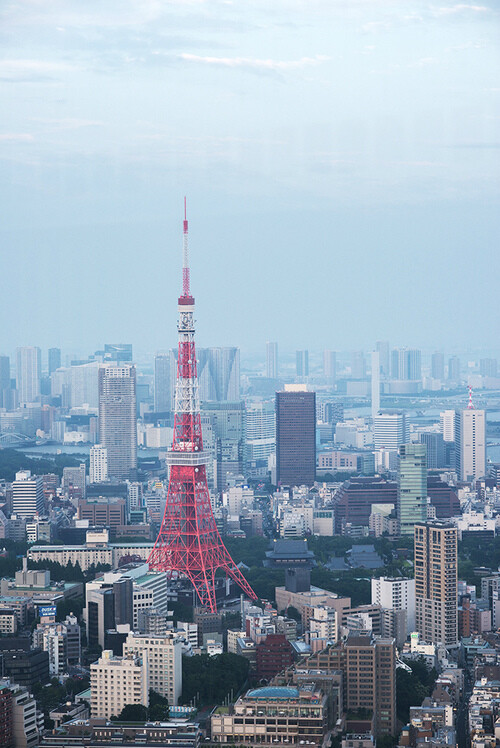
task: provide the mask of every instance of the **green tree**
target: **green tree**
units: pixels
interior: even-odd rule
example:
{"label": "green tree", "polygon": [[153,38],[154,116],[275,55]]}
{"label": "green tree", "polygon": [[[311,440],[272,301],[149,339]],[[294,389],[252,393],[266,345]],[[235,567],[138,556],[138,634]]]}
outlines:
{"label": "green tree", "polygon": [[148,720],[148,711],[147,707],[141,704],[126,704],[117,718],[117,721],[124,722],[144,722]]}
{"label": "green tree", "polygon": [[230,653],[227,653],[211,657],[206,654],[183,658],[182,674],[183,672],[182,703],[187,704],[196,699],[198,704],[207,705],[222,703],[227,696],[233,692],[233,697],[237,694],[247,679],[249,666],[248,659]]}

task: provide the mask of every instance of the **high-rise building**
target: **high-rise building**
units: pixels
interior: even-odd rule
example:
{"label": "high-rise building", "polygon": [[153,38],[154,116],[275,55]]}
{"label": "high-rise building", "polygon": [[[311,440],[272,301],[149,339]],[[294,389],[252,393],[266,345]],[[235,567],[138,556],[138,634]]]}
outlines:
{"label": "high-rise building", "polygon": [[35,516],[36,514],[42,515],[44,511],[44,505],[43,482],[41,477],[36,476],[32,476],[30,470],[24,470],[16,473],[16,478],[12,485],[12,513],[19,518],[26,518]]}
{"label": "high-rise building", "polygon": [[278,342],[267,341],[266,344],[266,376],[269,378],[276,379],[278,376]]}
{"label": "high-rise building", "polygon": [[275,452],[276,446],[276,431],[275,410],[274,403],[269,401],[262,401],[260,402],[247,402],[245,408],[245,441],[246,461],[251,462],[261,460],[267,460],[268,457]]}
{"label": "high-rise building", "polygon": [[380,409],[380,355],[378,351],[374,351],[371,355],[371,404],[372,418],[374,419],[377,415]]}
{"label": "high-rise building", "polygon": [[160,413],[172,411],[171,370],[171,355],[169,351],[168,353],[160,353],[156,354],[154,362],[154,411]]}
{"label": "high-rise building", "polygon": [[331,350],[324,350],[323,355],[323,370],[324,378],[328,384],[333,387],[335,386],[336,378],[336,352]]}
{"label": "high-rise building", "polygon": [[213,431],[213,437],[215,441],[216,473],[216,486],[218,490],[225,490],[227,473],[242,474],[245,448],[245,402],[203,402],[201,408],[202,417],[208,417]]}
{"label": "high-rise building", "polygon": [[85,498],[86,494],[86,466],[84,462],[77,467],[67,467],[63,468],[62,486],[64,493],[72,499],[76,499]]}
{"label": "high-rise building", "polygon": [[419,442],[425,445],[427,454],[427,469],[432,470],[443,469],[446,465],[446,452],[443,434],[431,431],[427,432],[419,432]]}
{"label": "high-rise building", "polygon": [[296,350],[296,376],[297,378],[309,376],[309,359],[308,350]]}
{"label": "high-rise building", "polygon": [[486,377],[497,378],[498,374],[498,368],[497,359],[493,358],[485,358],[480,360],[480,375]]}
{"label": "high-rise building", "polygon": [[351,353],[351,377],[355,379],[364,379],[366,376],[366,359],[363,351],[355,351]]}
{"label": "high-rise building", "polygon": [[374,605],[379,605],[383,608],[393,610],[402,610],[406,612],[406,633],[409,634],[415,630],[415,580],[402,577],[382,577],[371,579],[371,603]]}
{"label": "high-rise building", "polygon": [[381,449],[397,451],[400,445],[409,442],[409,424],[403,412],[399,412],[387,413],[383,412],[375,416],[374,421],[374,446],[376,450]]}
{"label": "high-rise building", "polygon": [[440,380],[444,380],[444,355],[442,351],[437,351],[432,354],[431,361],[431,377]]}
{"label": "high-rise building", "polygon": [[106,481],[108,478],[107,449],[100,444],[98,444],[91,447],[90,451],[89,472],[89,479],[90,483],[100,483]]}
{"label": "high-rise building", "polygon": [[48,372],[49,376],[55,371],[61,367],[61,348],[50,348],[48,351]]}
{"label": "high-rise building", "polygon": [[[200,402],[233,402],[240,399],[240,352],[238,348],[232,347],[216,347],[212,348],[197,348],[197,368],[200,398]],[[178,349],[172,349],[170,353],[170,385],[171,393],[175,392],[175,386],[177,374],[177,367]]]}
{"label": "high-rise building", "polygon": [[380,362],[381,374],[385,377],[390,377],[390,347],[388,341],[377,341],[376,345],[376,349],[380,355]]}
{"label": "high-rise building", "polygon": [[486,473],[486,411],[473,408],[468,408],[455,414],[455,448],[456,470],[460,480],[467,481],[484,477]]}
{"label": "high-rise building", "polygon": [[455,429],[456,411],[452,410],[447,410],[440,413],[440,430],[443,436],[443,440],[446,442],[455,442]]}
{"label": "high-rise building", "polygon": [[131,654],[125,657],[114,656],[112,650],[104,650],[100,659],[91,665],[90,669],[91,689],[91,714],[93,718],[102,718],[109,719],[112,715],[119,716],[124,707],[129,704],[141,704],[145,707],[149,707],[148,669],[148,659],[146,651],[139,655]]}
{"label": "high-rise building", "polygon": [[11,381],[10,374],[10,360],[8,356],[1,355],[0,358],[0,408],[3,407],[8,409],[11,407],[10,400]]}
{"label": "high-rise building", "polygon": [[99,429],[100,443],[107,449],[108,469],[109,476],[115,478],[131,478],[137,467],[137,438],[136,415],[136,371],[134,366],[125,365],[123,366],[104,366],[99,369]]}
{"label": "high-rise building", "polygon": [[399,523],[399,530],[401,535],[413,535],[414,527],[417,522],[424,522],[427,518],[427,479],[426,446],[420,443],[400,444],[398,460],[398,478],[397,515]]}
{"label": "high-rise building", "polygon": [[453,356],[449,358],[448,365],[448,380],[453,383],[458,384],[460,381],[460,360],[457,356]]}
{"label": "high-rise building", "polygon": [[458,637],[457,594],[457,527],[440,520],[434,520],[416,524],[414,537],[416,614],[416,629],[423,640],[429,643],[441,643],[448,647],[456,646]]}
{"label": "high-rise building", "polygon": [[104,361],[113,361],[119,363],[130,363],[133,361],[132,348],[132,344],[126,344],[123,343],[119,344],[105,344],[104,349]]}
{"label": "high-rise building", "polygon": [[172,632],[168,632],[162,635],[140,634],[130,632],[123,646],[123,655],[127,655],[147,653],[149,688],[168,699],[169,705],[176,706],[181,695],[182,687],[182,651],[183,645],[179,636]]}
{"label": "high-rise building", "polygon": [[41,369],[41,352],[39,347],[21,347],[17,349],[17,387],[19,394],[19,401],[22,403],[30,403],[35,402],[40,395]]}
{"label": "high-rise building", "polygon": [[316,461],[316,406],[315,402],[316,396],[314,392],[300,391],[285,391],[276,393],[276,436],[277,478],[278,484],[304,485],[312,485],[315,479]]}
{"label": "high-rise building", "polygon": [[393,349],[391,356],[391,375],[393,379],[400,380],[421,380],[421,351],[417,349],[405,349]]}

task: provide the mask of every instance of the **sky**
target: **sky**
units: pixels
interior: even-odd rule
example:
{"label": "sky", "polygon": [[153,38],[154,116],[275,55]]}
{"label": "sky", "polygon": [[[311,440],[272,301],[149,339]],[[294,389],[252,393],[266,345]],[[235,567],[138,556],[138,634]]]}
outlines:
{"label": "sky", "polygon": [[500,115],[500,7],[497,0],[232,0],[4,0],[0,7],[0,353],[12,353],[17,345],[61,346],[64,352],[92,353],[106,342],[132,342],[139,356],[176,345],[176,301],[181,283],[183,198],[188,200],[192,288],[197,304],[198,345],[238,345],[243,351],[264,353],[266,340],[278,340],[281,349],[371,349],[377,339],[389,340],[393,346],[500,351],[496,342],[500,321],[499,269]]}

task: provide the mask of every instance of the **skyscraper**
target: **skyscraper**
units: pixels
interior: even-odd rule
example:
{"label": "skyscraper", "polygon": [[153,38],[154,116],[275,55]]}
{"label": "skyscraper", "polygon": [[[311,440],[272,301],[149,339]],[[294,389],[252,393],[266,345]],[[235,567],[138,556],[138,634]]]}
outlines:
{"label": "skyscraper", "polygon": [[275,451],[276,445],[276,432],[275,411],[274,402],[247,402],[245,410],[245,444],[246,458],[247,462],[251,462],[261,460],[266,460]]}
{"label": "skyscraper", "polygon": [[0,358],[0,407],[10,408],[10,391],[11,387],[10,374],[10,360],[8,356],[1,355]]}
{"label": "skyscraper", "polygon": [[363,351],[354,351],[351,355],[351,377],[355,379],[364,379],[366,376],[366,361],[365,356]]}
{"label": "skyscraper", "polygon": [[156,413],[168,412],[172,410],[171,373],[171,356],[170,352],[156,354],[154,362],[154,409]]}
{"label": "skyscraper", "polygon": [[24,470],[16,473],[16,478],[12,485],[12,512],[19,518],[25,518],[32,517],[36,515],[42,515],[44,510],[44,505],[43,482],[41,477],[32,476],[30,470]]}
{"label": "skyscraper", "polygon": [[331,350],[324,350],[323,355],[323,369],[324,377],[328,384],[333,387],[335,386],[336,378],[336,352]]}
{"label": "skyscraper", "polygon": [[276,446],[277,468],[277,482],[282,484],[299,485],[312,485],[315,479],[316,461],[316,439],[315,435],[316,419],[316,396],[314,392],[300,391],[285,391],[276,393]]}
{"label": "skyscraper", "polygon": [[[203,402],[232,402],[240,400],[240,350],[235,347],[218,347],[214,348],[197,349],[197,364],[200,399]],[[171,392],[175,390],[178,351],[174,348],[171,352],[170,367],[170,380]]]}
{"label": "skyscraper", "polygon": [[455,414],[455,448],[456,470],[460,480],[467,481],[484,477],[486,473],[486,420],[485,411],[468,408]]}
{"label": "skyscraper", "polygon": [[442,351],[437,351],[432,354],[431,361],[431,377],[440,380],[444,380],[444,355]]}
{"label": "skyscraper", "polygon": [[374,417],[374,443],[375,449],[383,449],[397,451],[400,445],[409,442],[409,424],[403,412],[386,413],[384,412]]}
{"label": "skyscraper", "polygon": [[498,374],[498,368],[497,359],[491,358],[485,358],[480,360],[480,374],[485,377],[497,378]]}
{"label": "skyscraper", "polygon": [[96,444],[90,448],[89,473],[89,479],[90,483],[100,483],[106,481],[108,477],[107,449],[100,444]]}
{"label": "skyscraper", "polygon": [[123,343],[119,344],[105,344],[104,349],[104,357],[105,361],[111,361],[123,363],[130,363],[133,361],[132,348],[132,344],[126,344]]}
{"label": "skyscraper", "polygon": [[394,349],[391,354],[391,375],[394,380],[421,380],[421,351],[417,349],[404,349]]}
{"label": "skyscraper", "polygon": [[39,347],[21,347],[17,349],[17,388],[19,392],[19,401],[22,403],[33,403],[40,395],[41,365],[41,352]]}
{"label": "skyscraper", "polygon": [[416,621],[416,627],[423,640],[430,643],[442,643],[446,646],[456,646],[458,637],[457,622],[457,527],[440,520],[415,524],[414,545],[415,567]]}
{"label": "skyscraper", "polygon": [[397,514],[399,523],[399,530],[401,535],[413,535],[414,527],[417,522],[425,522],[427,518],[427,477],[426,448],[425,444],[413,443],[399,446],[398,469]]}
{"label": "skyscraper", "polygon": [[61,367],[61,349],[57,348],[50,348],[48,351],[48,372],[49,376],[56,370]]}
{"label": "skyscraper", "polygon": [[457,384],[460,380],[460,360],[457,356],[449,357],[448,366],[448,380],[453,383]]}
{"label": "skyscraper", "polygon": [[108,467],[108,473],[110,477],[127,479],[131,477],[131,471],[135,471],[137,467],[137,437],[136,414],[136,371],[134,366],[126,365],[122,366],[102,366],[99,370],[99,427],[100,443],[107,449]]}
{"label": "skyscraper", "polygon": [[267,341],[266,344],[266,377],[274,379],[278,377],[278,343]]}
{"label": "skyscraper", "polygon": [[308,350],[296,350],[296,374],[297,378],[304,377],[308,377],[309,373],[309,369]]}
{"label": "skyscraper", "polygon": [[374,351],[371,355],[371,402],[372,418],[375,418],[380,409],[380,355],[378,351]]}
{"label": "skyscraper", "polygon": [[390,377],[390,347],[388,341],[377,341],[376,345],[376,349],[380,355],[380,362],[381,374],[385,377]]}

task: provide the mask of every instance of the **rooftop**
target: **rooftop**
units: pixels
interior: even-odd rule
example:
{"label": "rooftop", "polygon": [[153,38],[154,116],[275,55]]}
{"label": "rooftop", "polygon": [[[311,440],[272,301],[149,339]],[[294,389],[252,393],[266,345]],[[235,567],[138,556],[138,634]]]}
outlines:
{"label": "rooftop", "polygon": [[297,688],[280,686],[269,686],[250,690],[246,693],[245,698],[254,699],[261,699],[265,700],[272,699],[287,700],[299,698],[299,692]]}

